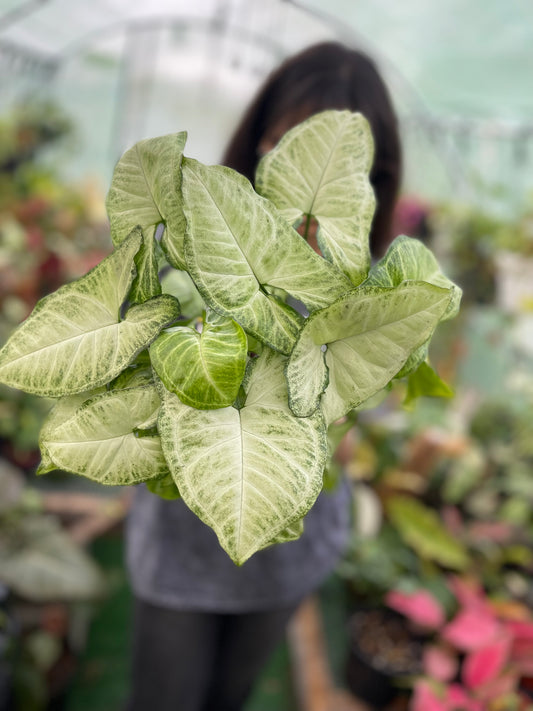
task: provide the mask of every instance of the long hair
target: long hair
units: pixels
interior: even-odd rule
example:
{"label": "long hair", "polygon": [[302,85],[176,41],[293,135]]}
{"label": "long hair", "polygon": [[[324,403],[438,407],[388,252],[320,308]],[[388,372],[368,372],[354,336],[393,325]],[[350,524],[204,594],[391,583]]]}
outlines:
{"label": "long hair", "polygon": [[286,130],[311,115],[327,109],[346,109],[363,114],[369,122],[375,143],[374,161],[369,178],[374,190],[377,204],[370,235],[370,245],[373,256],[381,256],[392,239],[392,217],[400,185],[402,160],[397,118],[387,89],[373,61],[363,53],[334,42],[326,42],[313,46],[285,60],[267,79],[246,111],[229,142],[222,160],[223,164],[237,170],[253,182],[256,168],[260,155],[259,145],[264,137],[281,126]]}

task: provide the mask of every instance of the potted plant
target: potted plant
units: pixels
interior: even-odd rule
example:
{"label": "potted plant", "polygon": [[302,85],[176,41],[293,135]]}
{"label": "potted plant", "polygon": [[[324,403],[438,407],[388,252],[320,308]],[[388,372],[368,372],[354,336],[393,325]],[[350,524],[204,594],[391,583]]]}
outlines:
{"label": "potted plant", "polygon": [[531,676],[533,669],[533,617],[529,608],[513,601],[488,597],[477,580],[465,577],[449,577],[448,584],[454,596],[455,606],[451,615],[447,616],[441,602],[426,590],[407,592],[392,590],[387,597],[387,604],[420,628],[425,629],[426,639],[422,655],[423,672],[413,680],[413,694],[410,706],[411,711],[488,711],[500,709],[531,710],[533,706],[531,699],[521,688],[522,680]]}
{"label": "potted plant", "polygon": [[[327,428],[399,377],[431,388],[439,379],[427,363],[428,344],[437,325],[457,313],[461,291],[443,275],[432,253],[418,240],[397,237],[384,258],[371,267],[368,237],[374,202],[368,176],[373,150],[369,127],[363,116],[345,111],[325,111],[294,127],[258,165],[255,189],[238,173],[222,166],[206,166],[183,155],[186,133],[144,140],[125,153],[116,168],[107,201],[115,251],[86,275],[43,299],[0,351],[0,381],[13,387],[58,400],[40,432],[41,474],[59,468],[108,484],[130,485],[146,481],[152,490],[165,496],[178,496],[215,531],[223,548],[238,565],[260,548],[300,536],[303,518],[321,491],[328,454]],[[184,304],[204,303],[201,313],[185,312],[176,297],[162,291],[160,267],[179,272]],[[320,257],[292,225],[317,220]]]}
{"label": "potted plant", "polygon": [[[386,603],[390,591],[397,588],[411,595],[420,588],[453,606],[451,591],[443,582],[452,571],[457,575],[472,574],[489,596],[507,601],[507,605],[531,607],[530,583],[532,566],[530,510],[530,483],[526,475],[530,454],[526,423],[528,410],[515,402],[511,408],[485,400],[470,410],[463,433],[452,426],[457,422],[456,408],[465,408],[460,398],[448,403],[439,400],[440,427],[430,423],[428,402],[419,402],[418,412],[402,411],[391,397],[379,417],[360,417],[355,459],[347,465],[357,492],[365,491],[363,514],[369,507],[366,500],[371,494],[376,512],[374,530],[360,530],[359,495],[355,497],[355,527],[351,544],[338,571],[349,587],[347,683],[355,695],[380,708],[401,692],[421,663],[424,641],[419,625],[415,631],[396,618],[390,623]],[[424,613],[424,600],[413,598],[409,614]],[[362,679],[373,678],[373,683],[362,686]],[[372,696],[377,688],[379,697]]]}

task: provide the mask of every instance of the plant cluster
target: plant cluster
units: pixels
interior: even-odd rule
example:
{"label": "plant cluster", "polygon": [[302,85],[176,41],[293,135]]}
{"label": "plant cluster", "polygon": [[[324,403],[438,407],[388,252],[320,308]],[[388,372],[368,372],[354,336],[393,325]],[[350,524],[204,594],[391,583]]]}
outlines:
{"label": "plant cluster", "polygon": [[[4,342],[15,326],[28,315],[38,300],[61,285],[83,274],[109,252],[109,231],[99,192],[91,183],[80,186],[66,185],[52,168],[43,166],[38,158],[46,147],[69,136],[70,124],[55,108],[39,105],[20,108],[0,122],[0,340]],[[49,407],[48,403],[32,395],[0,387],[0,438],[2,454],[22,468],[34,466],[40,425]]]}
{"label": "plant cluster", "polygon": [[421,589],[408,593],[392,589],[385,600],[390,607],[406,616],[417,628],[425,630],[427,635],[422,656],[423,672],[414,682],[414,691],[410,706],[413,711],[531,711],[533,704],[531,699],[521,688],[521,681],[533,675],[533,617],[528,607],[488,597],[478,583],[466,577],[452,577],[447,581],[455,602],[453,612],[448,616],[441,602],[427,590]]}
{"label": "plant cluster", "polygon": [[[304,517],[321,490],[328,453],[327,428],[399,377],[409,377],[417,392],[439,387],[440,380],[427,363],[429,341],[438,323],[456,315],[461,291],[443,275],[433,255],[419,241],[399,236],[381,261],[371,267],[368,235],[375,201],[368,178],[373,152],[371,133],[364,117],[345,111],[325,111],[293,128],[258,165],[255,190],[245,178],[223,166],[207,166],[183,155],[186,133],[141,141],[125,153],[117,165],[106,201],[115,251],[84,276],[41,300],[0,352],[0,380],[13,387],[58,400],[40,432],[41,474],[59,468],[108,484],[135,484],[146,481],[153,491],[169,497],[180,495],[188,506],[215,531],[223,547],[238,565],[260,548],[300,536]],[[293,227],[303,222],[305,234],[312,220],[318,223],[319,256]],[[160,268],[175,273],[181,300],[163,291]]]}
{"label": "plant cluster", "polygon": [[530,259],[533,255],[533,215],[530,209],[517,217],[492,215],[469,205],[449,204],[434,207],[431,211],[428,219],[437,251],[452,268],[453,276],[464,289],[464,303],[491,304],[497,300],[499,288],[499,274],[501,267],[502,254],[514,254],[521,258]]}
{"label": "plant cluster", "polygon": [[[388,401],[389,411],[376,420],[359,417],[355,459],[347,465],[355,482],[356,500],[355,521],[371,508],[366,499],[371,498],[375,521],[372,531],[360,533],[356,524],[350,546],[338,570],[357,594],[381,601],[387,592],[400,581],[408,589],[421,584],[439,591],[441,576],[451,571],[459,573],[469,570],[490,593],[532,603],[529,582],[533,568],[533,519],[531,515],[533,496],[531,481],[530,405],[482,400],[471,412],[464,431],[459,433],[453,429],[460,403],[459,398],[452,404],[439,403],[441,425],[431,424],[431,408],[420,402],[417,413],[397,412]],[[365,494],[359,505],[359,491]]]}
{"label": "plant cluster", "polygon": [[60,664],[67,647],[76,646],[76,637],[86,624],[87,611],[80,606],[101,598],[107,592],[108,586],[102,570],[80,544],[76,542],[57,517],[48,511],[42,496],[33,488],[26,486],[23,474],[0,458],[0,583],[2,588],[0,598],[0,668],[2,672],[2,699],[10,688],[11,709],[40,711],[50,706],[50,681],[55,666]]}

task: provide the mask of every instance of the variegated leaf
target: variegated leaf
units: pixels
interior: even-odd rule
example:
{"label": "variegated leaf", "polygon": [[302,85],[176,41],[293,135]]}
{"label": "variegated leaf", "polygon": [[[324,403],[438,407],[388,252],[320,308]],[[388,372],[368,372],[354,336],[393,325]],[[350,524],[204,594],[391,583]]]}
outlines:
{"label": "variegated leaf", "polygon": [[[401,235],[392,242],[386,254],[370,271],[365,285],[388,287],[395,287],[407,281],[424,281],[450,290],[451,298],[447,312],[443,315],[442,320],[450,319],[457,315],[459,309],[462,292],[460,288],[444,275],[438,262],[433,254],[423,243],[416,239]],[[430,338],[429,340],[413,352],[399,372],[395,377],[400,378],[404,377],[415,371],[428,357]]]}
{"label": "variegated leaf", "polygon": [[360,114],[344,111],[329,110],[312,116],[287,132],[276,147],[262,158],[258,166],[256,178],[256,190],[272,201],[292,224],[300,218],[314,217],[319,224],[318,243],[325,258],[350,277],[354,285],[361,283],[366,277],[370,264],[369,235],[375,204],[373,191],[368,177],[373,159],[373,140],[367,120]]}
{"label": "variegated leaf", "polygon": [[304,303],[310,311],[328,305],[351,287],[349,281],[343,274],[319,257],[283,219],[269,201],[257,195],[248,181],[236,172],[221,166],[205,166],[191,159],[183,159],[182,189],[187,226],[184,248],[188,269],[204,299],[213,309],[234,318],[250,333],[282,353],[290,353],[302,321],[295,312],[267,292],[267,287],[282,289]]}
{"label": "variegated leaf", "polygon": [[245,379],[246,401],[241,410],[231,407],[215,410],[198,410],[187,406],[161,386],[162,405],[159,426],[163,449],[172,474],[185,503],[217,534],[220,544],[237,564],[241,564],[259,549],[295,534],[295,528],[314,502],[322,486],[322,475],[327,454],[327,436],[322,416],[318,413],[309,418],[295,418],[288,408],[286,384],[283,376],[284,357],[266,348],[254,362]]}
{"label": "variegated leaf", "polygon": [[395,287],[407,281],[426,282],[450,290],[451,297],[448,309],[442,320],[450,319],[456,316],[459,310],[462,290],[443,273],[437,260],[431,251],[418,239],[400,235],[393,241],[384,257],[370,270],[365,286]]}
{"label": "variegated leaf", "polygon": [[180,133],[142,140],[126,151],[116,165],[110,189],[107,196],[106,205],[109,216],[113,241],[115,245],[120,244],[133,228],[138,225],[148,233],[150,229],[164,222],[165,226],[162,246],[170,263],[177,268],[184,268],[183,245],[184,221],[179,190],[181,162],[187,135],[184,131]]}
{"label": "variegated leaf", "polygon": [[135,231],[120,247],[86,275],[73,283],[64,286],[40,301],[25,322],[16,329],[0,353],[0,382],[36,395],[57,397],[93,389],[113,379],[144,349],[154,340],[163,327],[173,322],[179,315],[179,304],[172,296],[164,294],[129,309],[124,320],[120,321],[120,308],[127,294],[134,275],[133,258],[140,245],[141,234]]}
{"label": "variegated leaf", "polygon": [[107,391],[85,400],[79,395],[59,400],[45,423],[40,436],[42,463],[38,473],[44,473],[53,469],[60,469],[82,475],[102,484],[119,485],[135,484],[147,480],[164,476],[168,470],[162,451],[159,437],[155,431],[155,426],[160,403],[154,384],[137,387]]}
{"label": "variegated leaf", "polygon": [[205,320],[201,333],[190,327],[177,327],[163,332],[151,346],[150,353],[153,367],[167,389],[178,395],[181,401],[190,406],[202,409],[215,409],[232,405],[236,399],[244,374],[247,358],[247,339],[245,333],[239,324],[229,318],[212,315],[210,320]]}
{"label": "variegated leaf", "polygon": [[[451,296],[450,290],[419,282],[412,282],[390,289],[360,287],[331,306],[310,316],[290,357],[286,371],[291,409],[299,416],[306,416],[315,411],[320,401],[328,424],[342,416],[382,389],[402,367],[411,353],[427,340],[448,308]],[[310,375],[309,368],[303,369],[310,361],[309,351],[315,351],[316,374]],[[324,394],[319,387],[325,380],[327,371],[329,382]]]}

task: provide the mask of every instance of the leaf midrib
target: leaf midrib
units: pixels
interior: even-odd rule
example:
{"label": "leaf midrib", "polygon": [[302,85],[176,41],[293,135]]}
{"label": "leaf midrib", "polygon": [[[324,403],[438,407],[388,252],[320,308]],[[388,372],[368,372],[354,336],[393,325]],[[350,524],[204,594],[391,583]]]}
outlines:
{"label": "leaf midrib", "polygon": [[318,183],[317,189],[312,197],[312,201],[309,209],[308,218],[310,215],[314,215],[313,209],[316,202],[318,196],[323,187],[323,180],[328,170],[334,154],[338,145],[343,129],[346,124],[346,120],[344,120],[342,126],[339,127],[336,133],[335,140],[332,149],[331,149],[326,163],[322,170]]}
{"label": "leaf midrib", "polygon": [[[244,261],[248,266],[251,273],[260,287],[264,285],[262,283],[259,279],[246,255],[233,230],[217,202],[209,187],[194,170],[191,164],[189,163],[189,168],[197,180],[204,189],[228,230],[232,237],[234,243],[238,249]],[[220,273],[215,273],[220,277]],[[240,186],[236,186],[241,190]]]}
{"label": "leaf midrib", "polygon": [[[60,347],[72,341],[81,340],[99,332],[115,327],[119,327],[123,324],[128,324],[127,320],[120,322],[115,321],[109,324],[77,334],[68,338],[53,342],[32,350],[32,351],[11,359],[7,365],[11,366],[12,364],[23,361],[27,358],[31,358],[44,351]],[[0,366],[1,371],[2,366]]]}
{"label": "leaf midrib", "polygon": [[[316,343],[312,336],[312,322],[308,322],[311,324],[308,328],[313,343],[316,346],[332,344],[341,341],[362,336],[368,334],[379,331],[386,327],[401,323],[418,315],[425,313],[430,313],[432,309],[426,308],[408,314],[402,317],[380,323],[380,325],[372,328],[368,328],[363,331],[344,336],[328,341],[321,341],[320,343]],[[434,307],[440,304],[444,299],[444,294],[442,299],[432,305]],[[448,302],[450,298],[450,296],[448,292]]]}

